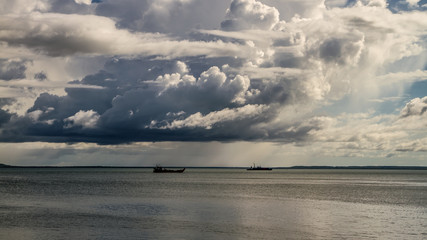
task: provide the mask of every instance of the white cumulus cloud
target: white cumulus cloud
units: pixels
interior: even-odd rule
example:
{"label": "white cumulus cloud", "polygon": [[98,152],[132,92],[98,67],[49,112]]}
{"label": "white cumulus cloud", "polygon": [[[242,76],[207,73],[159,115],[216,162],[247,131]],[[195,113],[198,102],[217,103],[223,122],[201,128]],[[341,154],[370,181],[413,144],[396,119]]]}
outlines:
{"label": "white cumulus cloud", "polygon": [[402,118],[403,117],[406,117],[414,115],[423,115],[427,110],[427,95],[426,97],[420,98],[415,98],[413,99],[408,103],[406,105],[402,110],[400,114]]}
{"label": "white cumulus cloud", "polygon": [[77,126],[80,126],[84,128],[95,128],[100,117],[100,115],[96,112],[92,110],[86,111],[81,110],[74,115],[64,119],[65,124],[66,122],[65,128],[69,128]]}
{"label": "white cumulus cloud", "polygon": [[226,20],[221,23],[221,27],[226,30],[235,30],[254,29],[258,29],[271,30],[279,21],[279,13],[277,9],[264,4],[258,1],[254,0],[233,0],[227,12]]}
{"label": "white cumulus cloud", "polygon": [[91,0],[76,0],[74,1],[78,4],[83,4],[90,5],[91,4]]}
{"label": "white cumulus cloud", "polygon": [[240,120],[247,118],[251,118],[256,117],[262,114],[268,109],[268,106],[262,105],[245,105],[245,106],[233,109],[228,109],[228,108],[213,112],[203,116],[200,112],[193,114],[186,118],[182,120],[175,120],[165,126],[159,127],[166,129],[177,129],[185,127],[189,128],[200,127],[208,129],[211,129],[214,125],[219,123]]}

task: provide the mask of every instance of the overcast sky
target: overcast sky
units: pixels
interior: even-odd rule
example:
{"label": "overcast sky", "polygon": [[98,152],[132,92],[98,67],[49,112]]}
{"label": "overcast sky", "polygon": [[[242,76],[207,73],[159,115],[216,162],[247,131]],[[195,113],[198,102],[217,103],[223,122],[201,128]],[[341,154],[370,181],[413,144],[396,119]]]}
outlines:
{"label": "overcast sky", "polygon": [[318,165],[427,165],[427,20],[427,1],[405,0],[348,0],[120,0],[0,0],[0,163],[16,165],[101,165],[150,166],[154,164],[196,166],[249,166],[254,162],[267,166]]}

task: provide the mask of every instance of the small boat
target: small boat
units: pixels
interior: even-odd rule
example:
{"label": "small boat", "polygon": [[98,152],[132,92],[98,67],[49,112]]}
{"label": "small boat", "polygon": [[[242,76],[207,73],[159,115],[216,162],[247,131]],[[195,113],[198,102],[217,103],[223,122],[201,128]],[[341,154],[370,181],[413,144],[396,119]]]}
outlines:
{"label": "small boat", "polygon": [[153,173],[181,173],[185,171],[185,168],[176,170],[168,169],[158,166],[157,166],[153,168]]}
{"label": "small boat", "polygon": [[268,171],[273,169],[271,168],[267,168],[259,166],[255,166],[255,164],[249,168],[246,169],[249,170],[268,170]]}

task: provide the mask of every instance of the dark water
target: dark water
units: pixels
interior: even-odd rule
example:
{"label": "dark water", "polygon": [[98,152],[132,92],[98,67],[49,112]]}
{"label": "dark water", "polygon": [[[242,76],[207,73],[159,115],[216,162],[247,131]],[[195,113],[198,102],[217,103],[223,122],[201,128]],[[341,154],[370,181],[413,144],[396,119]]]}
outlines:
{"label": "dark water", "polygon": [[150,169],[0,169],[0,239],[189,239],[427,239],[427,171],[367,170],[275,170],[268,172],[237,170],[216,170],[188,169],[182,174],[153,174]]}

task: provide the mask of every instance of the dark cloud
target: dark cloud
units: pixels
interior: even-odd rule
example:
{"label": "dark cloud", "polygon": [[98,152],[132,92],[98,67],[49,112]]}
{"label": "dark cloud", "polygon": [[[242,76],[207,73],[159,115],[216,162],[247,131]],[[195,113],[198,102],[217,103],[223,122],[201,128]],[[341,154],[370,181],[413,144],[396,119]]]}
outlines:
{"label": "dark cloud", "polygon": [[16,102],[16,100],[12,98],[0,98],[0,131],[3,131],[2,126],[8,123],[12,117],[15,117],[15,114],[11,113],[8,111],[2,109],[2,107],[9,105],[15,102]]}
{"label": "dark cloud", "polygon": [[14,60],[0,59],[0,80],[4,80],[21,79],[26,77],[25,72],[27,68],[26,65],[27,61],[23,60]]}
{"label": "dark cloud", "polygon": [[361,34],[351,34],[333,33],[330,37],[319,42],[309,50],[309,54],[315,54],[327,64],[331,63],[335,64],[344,65],[351,65],[357,62],[364,47],[364,36]]}
{"label": "dark cloud", "polygon": [[2,127],[2,125],[8,122],[9,122],[9,121],[11,117],[13,115],[4,110],[0,109],[0,127]]}
{"label": "dark cloud", "polygon": [[79,4],[74,1],[51,0],[50,5],[50,11],[53,12],[68,14],[72,14],[76,13],[81,14],[89,14],[93,12],[92,8],[88,5],[84,4]]}
{"label": "dark cloud", "polygon": [[277,115],[279,107],[289,99],[290,92],[296,82],[291,79],[282,79],[276,82],[257,80],[252,81],[247,76],[236,74],[228,74],[215,65],[207,66],[214,63],[230,63],[226,66],[242,66],[235,58],[225,59],[210,59],[201,64],[199,58],[188,58],[185,62],[177,60],[133,59],[113,58],[105,64],[104,70],[70,83],[91,86],[98,86],[98,88],[89,88],[74,87],[65,89],[66,95],[60,96],[44,93],[39,96],[24,117],[19,117],[10,122],[2,137],[2,141],[51,141],[56,142],[69,141],[95,142],[105,144],[138,141],[207,141],[218,140],[223,141],[240,140],[273,139],[284,137],[293,138],[306,134],[306,130],[283,134],[275,133],[276,129],[261,127],[257,125],[269,122]]}
{"label": "dark cloud", "polygon": [[[267,115],[238,121],[224,122],[219,119],[209,127],[201,122],[188,125],[183,124],[175,128],[171,126],[177,121],[187,121],[196,115],[203,119],[203,117],[216,112],[224,113],[224,109],[237,109],[245,105],[244,100],[250,92],[250,80],[242,76],[229,77],[217,67],[211,67],[200,74],[197,79],[193,75],[169,74],[160,75],[153,83],[141,88],[132,89],[113,99],[112,108],[100,116],[100,126],[110,129],[116,129],[122,131],[135,131],[131,136],[137,132],[145,133],[159,133],[159,140],[172,140],[176,139],[187,140],[207,140],[222,139],[219,137],[239,139],[249,130],[243,131],[241,127],[245,128],[258,122]],[[235,127],[229,127],[231,123]],[[150,134],[148,136],[152,137],[157,138]]]}
{"label": "dark cloud", "polygon": [[104,0],[97,5],[95,11],[97,15],[104,16],[113,17],[118,19],[117,27],[122,28],[127,28],[135,30],[139,28],[137,22],[141,19],[144,12],[148,10],[149,5],[148,1],[144,0],[125,0],[120,2],[113,0]]}
{"label": "dark cloud", "polygon": [[285,68],[299,68],[303,66],[307,59],[305,57],[299,56],[295,56],[295,54],[294,53],[286,52],[276,52],[274,56],[274,60],[275,66],[277,66]]}
{"label": "dark cloud", "polygon": [[320,50],[320,57],[326,60],[327,61],[335,61],[341,57],[342,53],[342,42],[337,39],[331,39],[327,41],[326,41],[321,45]]}
{"label": "dark cloud", "polygon": [[16,102],[16,100],[12,98],[0,98],[0,107],[3,107],[11,104],[15,102]]}
{"label": "dark cloud", "polygon": [[47,79],[47,77],[46,73],[42,72],[38,72],[40,73],[36,73],[34,76],[34,80],[35,79],[42,81]]}

